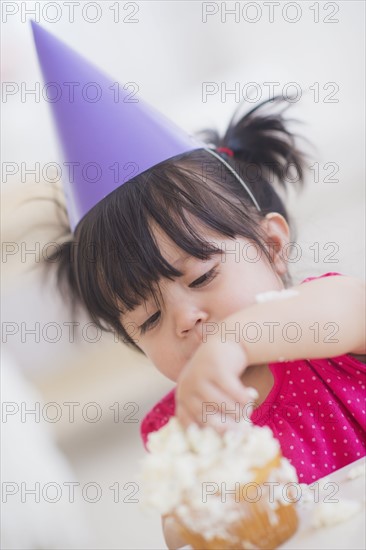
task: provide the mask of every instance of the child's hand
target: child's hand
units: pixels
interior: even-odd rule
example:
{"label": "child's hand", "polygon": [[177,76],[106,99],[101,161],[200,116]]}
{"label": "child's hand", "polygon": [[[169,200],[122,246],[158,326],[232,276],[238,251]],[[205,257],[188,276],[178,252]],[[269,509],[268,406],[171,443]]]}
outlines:
{"label": "child's hand", "polygon": [[201,426],[212,425],[217,431],[222,432],[227,429],[240,426],[238,419],[238,406],[242,409],[243,405],[253,399],[253,389],[245,387],[239,378],[248,365],[246,355],[241,345],[233,341],[222,342],[219,338],[212,337],[209,341],[202,343],[181,373],[177,381],[176,400],[176,415],[185,427],[194,422]]}

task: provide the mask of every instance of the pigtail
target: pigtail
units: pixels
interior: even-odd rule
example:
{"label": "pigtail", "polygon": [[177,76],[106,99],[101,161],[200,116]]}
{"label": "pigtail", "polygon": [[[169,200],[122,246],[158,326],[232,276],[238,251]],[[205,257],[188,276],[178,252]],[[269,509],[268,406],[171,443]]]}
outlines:
{"label": "pigtail", "polygon": [[57,285],[64,299],[68,301],[71,305],[80,302],[80,295],[74,268],[75,264],[74,254],[75,250],[75,244],[72,237],[68,239],[61,241],[53,252],[44,259],[44,266],[55,270]]}
{"label": "pigtail", "polygon": [[[76,246],[73,234],[69,224],[67,212],[62,190],[54,186],[50,189],[44,186],[43,191],[48,190],[41,195],[37,193],[33,196],[25,198],[20,204],[24,205],[31,202],[35,202],[37,206],[37,214],[41,219],[33,222],[32,231],[41,230],[43,236],[45,226],[49,236],[48,241],[42,243],[42,254],[36,262],[28,267],[29,271],[37,270],[44,284],[53,276],[58,290],[71,313],[72,321],[76,321],[79,310],[83,309],[83,305],[76,276],[75,265]],[[52,236],[54,226],[57,230],[57,235]],[[46,208],[43,208],[42,203],[46,203]],[[46,219],[42,218],[41,212]]]}
{"label": "pigtail", "polygon": [[[304,184],[305,155],[297,146],[295,136],[288,128],[288,122],[295,122],[292,118],[285,120],[283,114],[292,104],[279,95],[272,99],[263,101],[237,120],[242,104],[238,106],[222,139],[218,132],[210,130],[203,131],[203,139],[216,146],[225,159],[240,175],[250,187],[263,212],[278,211],[282,214],[286,212],[283,204],[279,204],[279,198],[273,189],[282,188],[286,194],[289,185],[294,186],[298,190],[302,189]],[[279,112],[274,112],[277,106],[285,105]],[[233,153],[228,155],[225,149]]]}
{"label": "pigtail", "polygon": [[68,224],[63,226],[62,231],[55,243],[55,247],[43,259],[42,265],[44,277],[54,274],[56,285],[71,314],[73,323],[75,321],[80,311],[84,311],[82,298],[76,275],[76,243],[74,237]]}
{"label": "pigtail", "polygon": [[[273,183],[272,173],[278,183],[286,189],[286,184],[290,182],[297,183],[302,187],[304,180],[304,155],[297,147],[295,141],[295,135],[288,130],[287,125],[290,120],[284,121],[283,113],[292,105],[288,101],[283,110],[276,114],[262,114],[263,108],[269,104],[269,99],[256,106],[235,123],[236,114],[235,112],[223,139],[223,145],[231,149],[235,158],[244,163],[252,163],[260,167],[263,179]],[[284,102],[282,96],[277,96],[272,100],[276,105]]]}

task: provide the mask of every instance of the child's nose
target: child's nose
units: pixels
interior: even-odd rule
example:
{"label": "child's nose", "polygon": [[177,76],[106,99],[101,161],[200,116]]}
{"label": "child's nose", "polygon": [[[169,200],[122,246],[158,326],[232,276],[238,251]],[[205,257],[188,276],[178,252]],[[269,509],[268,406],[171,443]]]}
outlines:
{"label": "child's nose", "polygon": [[176,309],[176,316],[175,320],[176,324],[176,332],[178,337],[188,337],[192,333],[201,338],[202,338],[203,323],[208,321],[208,313],[200,309],[195,308],[188,305],[190,304],[181,304],[181,307]]}

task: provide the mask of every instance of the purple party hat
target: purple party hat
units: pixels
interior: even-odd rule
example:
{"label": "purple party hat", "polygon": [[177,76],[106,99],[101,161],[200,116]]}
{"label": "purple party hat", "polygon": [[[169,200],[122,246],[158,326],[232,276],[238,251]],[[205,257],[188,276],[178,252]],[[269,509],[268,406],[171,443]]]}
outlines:
{"label": "purple party hat", "polygon": [[68,174],[63,179],[68,214],[72,232],[83,217],[101,200],[123,184],[157,164],[176,156],[196,149],[207,148],[206,144],[190,136],[157,111],[131,93],[131,85],[125,86],[117,83],[61,41],[32,21],[33,33],[48,100],[51,104],[63,152],[65,169],[61,171]]}

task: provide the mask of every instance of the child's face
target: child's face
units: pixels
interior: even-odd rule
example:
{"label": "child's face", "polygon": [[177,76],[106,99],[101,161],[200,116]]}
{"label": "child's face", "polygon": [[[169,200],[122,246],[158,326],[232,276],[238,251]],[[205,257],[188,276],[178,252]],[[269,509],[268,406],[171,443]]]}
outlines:
{"label": "child's face", "polygon": [[[142,350],[162,373],[175,382],[182,369],[202,342],[205,335],[205,322],[212,331],[212,323],[219,325],[230,315],[255,303],[255,297],[257,293],[284,288],[281,277],[287,269],[280,252],[282,248],[289,240],[289,228],[283,217],[276,213],[271,213],[261,222],[268,237],[269,249],[272,253],[272,268],[268,263],[266,256],[250,241],[241,237],[235,240],[222,237],[216,233],[206,231],[204,237],[211,243],[217,244],[224,252],[223,256],[215,255],[205,261],[188,255],[155,226],[154,231],[162,255],[185,275],[172,281],[163,278],[159,283],[164,302],[161,308],[157,308],[152,297],[122,318],[124,326],[141,326],[151,317],[151,326],[146,328],[145,332],[135,328],[131,335]],[[277,245],[279,250],[273,252]],[[227,326],[228,331],[234,327]],[[207,330],[207,341],[210,336]]]}

